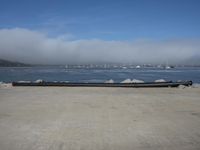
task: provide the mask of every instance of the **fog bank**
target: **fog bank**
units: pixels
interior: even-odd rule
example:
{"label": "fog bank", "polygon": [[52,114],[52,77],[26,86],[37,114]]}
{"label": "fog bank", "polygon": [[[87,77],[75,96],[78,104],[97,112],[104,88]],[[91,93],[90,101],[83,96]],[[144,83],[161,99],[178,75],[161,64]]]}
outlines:
{"label": "fog bank", "polygon": [[26,63],[39,64],[57,64],[90,63],[101,63],[105,62],[122,63],[164,63],[168,62],[172,64],[190,63],[191,64],[200,64],[200,43],[200,39],[175,39],[159,41],[151,40],[146,40],[142,39],[133,41],[109,41],[97,39],[83,40],[66,40],[62,38],[58,37],[53,38],[49,37],[43,33],[26,29],[20,28],[16,28],[12,29],[0,29],[0,59],[5,59],[13,61],[17,61]]}

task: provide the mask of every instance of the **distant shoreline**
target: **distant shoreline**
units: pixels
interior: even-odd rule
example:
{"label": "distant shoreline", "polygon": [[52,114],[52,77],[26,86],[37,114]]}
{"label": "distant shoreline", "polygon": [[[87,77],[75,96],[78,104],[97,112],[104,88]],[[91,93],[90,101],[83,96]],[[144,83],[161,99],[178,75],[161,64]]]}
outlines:
{"label": "distant shoreline", "polygon": [[[163,63],[157,64],[147,64],[129,63],[93,63],[87,63],[81,64],[77,63],[67,64],[30,64],[19,62],[6,60],[4,59],[0,59],[0,67],[64,67],[67,69],[81,69],[85,68],[98,69],[104,68],[113,69],[132,69],[137,68],[135,69],[146,68],[165,68],[166,66],[166,64],[161,64]],[[200,65],[182,64],[170,64],[168,65],[172,68],[181,67],[200,67]]]}

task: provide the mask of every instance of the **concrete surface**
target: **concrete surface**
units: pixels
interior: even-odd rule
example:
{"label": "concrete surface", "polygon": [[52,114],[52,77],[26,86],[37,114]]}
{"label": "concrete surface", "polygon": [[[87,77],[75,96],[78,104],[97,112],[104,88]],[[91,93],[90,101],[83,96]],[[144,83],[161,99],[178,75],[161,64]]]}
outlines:
{"label": "concrete surface", "polygon": [[171,88],[164,88],[160,89],[156,88],[148,89],[114,88],[92,88],[42,87],[9,87],[0,88],[0,150],[200,150],[200,88],[187,88],[183,89]]}

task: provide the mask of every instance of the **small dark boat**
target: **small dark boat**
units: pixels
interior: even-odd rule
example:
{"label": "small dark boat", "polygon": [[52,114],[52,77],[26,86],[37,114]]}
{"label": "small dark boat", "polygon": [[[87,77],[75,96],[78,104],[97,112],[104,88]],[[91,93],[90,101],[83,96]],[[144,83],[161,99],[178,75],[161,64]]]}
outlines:
{"label": "small dark boat", "polygon": [[58,86],[75,87],[118,87],[135,88],[144,88],[144,87],[148,88],[153,87],[177,87],[181,85],[187,86],[191,86],[192,85],[192,81],[180,81],[174,82],[170,81],[166,82],[153,82],[135,83],[82,83],[64,82],[48,82],[42,81],[40,82],[12,82],[12,85],[15,86]]}

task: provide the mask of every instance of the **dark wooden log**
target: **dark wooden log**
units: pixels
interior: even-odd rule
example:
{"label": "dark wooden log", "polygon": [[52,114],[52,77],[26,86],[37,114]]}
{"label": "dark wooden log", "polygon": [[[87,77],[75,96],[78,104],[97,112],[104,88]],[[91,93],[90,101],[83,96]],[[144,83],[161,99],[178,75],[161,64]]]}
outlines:
{"label": "dark wooden log", "polygon": [[152,87],[177,87],[181,85],[187,86],[191,86],[192,85],[192,81],[188,81],[172,82],[173,81],[165,82],[154,82],[136,83],[88,83],[64,82],[47,82],[43,81],[41,82],[12,82],[12,85],[15,86],[58,86],[75,87],[118,87],[135,88],[140,88],[145,87],[149,88]]}

